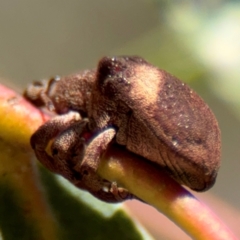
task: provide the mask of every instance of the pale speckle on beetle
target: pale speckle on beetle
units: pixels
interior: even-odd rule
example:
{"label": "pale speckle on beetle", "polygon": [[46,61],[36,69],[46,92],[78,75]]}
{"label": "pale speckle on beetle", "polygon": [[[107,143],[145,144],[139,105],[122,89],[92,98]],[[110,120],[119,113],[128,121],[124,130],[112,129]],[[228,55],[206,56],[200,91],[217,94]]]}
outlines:
{"label": "pale speckle on beetle", "polygon": [[[116,202],[133,197],[127,191],[116,187],[115,183],[110,183],[100,178],[96,173],[100,160],[100,156],[112,142],[123,145],[129,150],[143,157],[160,165],[178,182],[198,191],[206,190],[214,184],[220,163],[220,133],[216,119],[210,109],[197,94],[184,83],[168,73],[153,66],[141,58],[137,57],[105,57],[100,60],[96,70],[87,70],[74,75],[52,81],[47,84],[40,84],[30,86],[25,92],[26,97],[38,106],[52,106],[59,115],[40,127],[31,139],[32,146],[39,160],[53,171],[61,174],[79,187],[87,190],[97,197],[108,202]],[[47,155],[45,149],[50,139],[54,139],[55,154]],[[80,115],[81,119],[76,121],[71,115],[73,110]],[[120,196],[125,196],[122,200]]]}

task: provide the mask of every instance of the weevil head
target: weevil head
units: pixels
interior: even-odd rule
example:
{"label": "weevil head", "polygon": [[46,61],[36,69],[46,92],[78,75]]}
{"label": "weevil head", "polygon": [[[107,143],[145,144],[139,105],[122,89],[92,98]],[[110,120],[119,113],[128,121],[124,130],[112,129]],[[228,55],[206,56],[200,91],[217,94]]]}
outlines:
{"label": "weevil head", "polygon": [[49,79],[49,80],[36,81],[31,84],[27,88],[24,93],[24,97],[38,107],[44,107],[59,114],[67,113],[67,112],[72,110],[75,111],[80,112],[83,117],[87,116],[88,107],[91,95],[92,89],[93,84],[95,80],[95,70],[85,70],[65,77],[61,77],[57,76]]}

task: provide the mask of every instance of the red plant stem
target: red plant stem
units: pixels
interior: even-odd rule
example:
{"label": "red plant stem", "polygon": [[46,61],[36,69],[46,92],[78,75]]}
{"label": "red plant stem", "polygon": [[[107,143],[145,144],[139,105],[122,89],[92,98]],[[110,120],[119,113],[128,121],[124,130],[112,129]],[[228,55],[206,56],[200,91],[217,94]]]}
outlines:
{"label": "red plant stem", "polygon": [[171,178],[156,165],[117,146],[112,146],[103,157],[102,163],[99,169],[99,174],[106,179],[110,181],[116,181],[121,186],[129,190],[133,194],[147,203],[153,206],[173,221],[188,234],[195,239],[222,240],[230,240],[237,239],[223,223],[203,204],[184,188]]}

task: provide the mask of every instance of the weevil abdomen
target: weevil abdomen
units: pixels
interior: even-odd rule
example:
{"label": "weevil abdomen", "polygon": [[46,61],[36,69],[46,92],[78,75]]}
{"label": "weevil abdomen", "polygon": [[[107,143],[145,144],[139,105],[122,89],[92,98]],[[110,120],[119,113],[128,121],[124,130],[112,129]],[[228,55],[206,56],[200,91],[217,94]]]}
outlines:
{"label": "weevil abdomen", "polygon": [[[116,125],[118,129],[116,140],[119,144],[125,145],[127,149],[148,159],[159,164],[163,167],[179,182],[197,191],[205,190],[212,186],[216,178],[220,163],[220,131],[215,117],[210,109],[202,99],[191,89],[184,83],[175,77],[163,70],[158,69],[139,57],[121,57],[109,58],[105,57],[100,61],[97,73],[96,85],[93,89],[93,95],[96,100],[92,100],[92,110],[101,109],[101,115],[96,112],[92,111],[90,115],[96,122],[99,129],[108,124]],[[108,91],[114,89],[114,94]],[[124,109],[120,108],[125,105]]]}

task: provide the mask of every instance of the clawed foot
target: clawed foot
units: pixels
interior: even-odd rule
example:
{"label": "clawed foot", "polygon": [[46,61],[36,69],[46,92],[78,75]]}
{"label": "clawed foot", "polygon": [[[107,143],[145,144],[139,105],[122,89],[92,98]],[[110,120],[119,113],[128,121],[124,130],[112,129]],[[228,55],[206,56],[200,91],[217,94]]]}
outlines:
{"label": "clawed foot", "polygon": [[99,199],[106,202],[112,203],[116,203],[135,198],[132,194],[125,189],[121,187],[118,187],[117,183],[115,182],[110,182],[101,178],[97,173],[93,171],[89,168],[83,167],[80,172],[81,179],[79,179],[79,181],[74,183],[78,188],[84,189],[88,191],[93,195]]}
{"label": "clawed foot", "polygon": [[132,199],[135,198],[133,194],[130,193],[127,189],[120,187],[119,188],[116,182],[113,182],[111,183],[110,192],[115,196],[116,200],[119,200],[119,202],[126,200]]}

